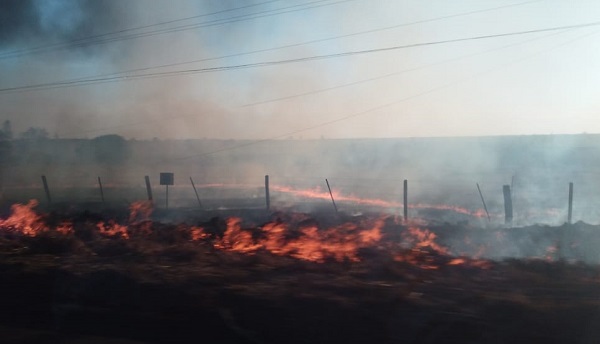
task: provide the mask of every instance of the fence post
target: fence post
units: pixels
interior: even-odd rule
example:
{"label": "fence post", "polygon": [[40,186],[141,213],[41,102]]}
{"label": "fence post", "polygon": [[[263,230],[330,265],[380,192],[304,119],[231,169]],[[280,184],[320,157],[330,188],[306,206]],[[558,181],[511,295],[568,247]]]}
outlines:
{"label": "fence post", "polygon": [[403,183],[403,211],[404,221],[407,222],[408,220],[408,183],[406,179],[405,179]]}
{"label": "fence post", "polygon": [[148,199],[151,203],[153,199],[151,187],[150,180],[149,176],[145,176],[145,181],[147,192]]}
{"label": "fence post", "polygon": [[573,184],[571,181],[569,184],[568,204],[568,224],[571,224],[572,222],[572,212],[573,194]]}
{"label": "fence post", "polygon": [[513,209],[511,195],[510,185],[504,185],[503,188],[504,199],[505,211],[505,224],[508,225],[512,225],[513,217]]}
{"label": "fence post", "polygon": [[46,177],[47,176],[43,175],[41,177],[43,184],[43,185],[48,202],[48,203],[52,203],[51,198],[50,192]]}
{"label": "fence post", "polygon": [[266,210],[269,211],[270,209],[270,199],[269,180],[269,175],[265,175],[265,194],[266,206]]}
{"label": "fence post", "polygon": [[98,181],[101,197],[102,202],[104,203],[105,201],[104,197],[103,188],[100,176],[98,176]]}

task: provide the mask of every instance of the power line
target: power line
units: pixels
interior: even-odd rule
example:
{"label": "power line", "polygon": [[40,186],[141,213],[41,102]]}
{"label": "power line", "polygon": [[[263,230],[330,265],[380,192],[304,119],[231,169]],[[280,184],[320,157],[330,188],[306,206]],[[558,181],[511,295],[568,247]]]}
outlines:
{"label": "power line", "polygon": [[84,37],[66,42],[50,44],[29,48],[11,51],[0,54],[0,58],[21,56],[33,52],[50,48],[65,47],[71,46],[76,43],[82,43],[91,40],[122,33],[144,29],[190,20],[239,10],[263,5],[281,1],[283,0],[272,0],[259,3],[213,12],[177,19],[146,25],[122,29],[101,34]]}
{"label": "power line", "polygon": [[55,82],[0,89],[0,93],[4,93],[22,91],[69,87],[102,83],[161,77],[186,75],[251,68],[271,66],[311,61],[334,58],[351,56],[398,50],[403,49],[469,41],[529,34],[553,31],[588,27],[600,25],[600,22],[589,23],[572,25],[506,33],[470,37],[446,40],[378,48],[345,52],[330,54],[309,56],[305,57],[282,60],[214,67],[171,71],[131,75],[76,80],[61,82]]}
{"label": "power line", "polygon": [[[313,90],[306,92],[266,100],[245,104],[240,107],[247,107],[292,99],[305,96],[321,93],[369,82],[400,75],[410,72],[421,70],[431,67],[456,61],[475,56],[480,55],[507,48],[520,45],[548,37],[547,35],[542,37],[537,37],[520,42],[510,44],[489,50],[460,56],[440,61],[403,70],[374,77],[359,80],[343,84],[325,88]],[[561,31],[552,33],[549,35],[554,35],[566,32],[566,31]]]}
{"label": "power line", "polygon": [[170,67],[210,61],[259,53],[312,44],[316,43],[320,43],[337,39],[350,37],[367,34],[404,27],[463,16],[502,9],[516,6],[520,6],[546,0],[534,0],[520,3],[495,7],[459,13],[445,16],[437,17],[406,23],[358,32],[302,42],[280,46],[244,52],[199,59],[188,61],[166,64],[126,70],[110,73],[106,73],[94,76],[84,77],[68,80],[63,80],[63,82],[68,81],[82,80],[83,79],[117,75]]}
{"label": "power line", "polygon": [[[430,64],[428,64],[405,70],[376,77],[360,80],[353,82],[335,86],[294,95],[245,105],[243,107],[289,99],[324,92],[331,90],[347,87],[354,85],[381,79],[427,68],[460,60],[467,58],[492,52],[520,45],[548,37],[547,35],[542,37],[537,37],[523,41],[480,52],[464,55]],[[117,125],[94,130],[78,131],[77,134],[82,134],[94,132],[110,130],[149,124],[164,121],[159,119],[160,120],[150,121],[146,120],[132,123]],[[175,117],[170,117],[169,120],[189,117],[187,116],[177,116]],[[559,32],[552,33],[549,35],[555,35],[565,32],[561,31]],[[69,135],[70,133],[65,134]]]}
{"label": "power line", "polygon": [[234,150],[250,146],[272,141],[293,135],[340,122],[380,110],[442,90],[447,88],[485,75],[532,58],[546,52],[551,51],[572,43],[578,40],[597,34],[599,31],[594,32],[579,36],[547,49],[543,49],[534,53],[518,59],[516,59],[502,65],[494,67],[467,77],[449,82],[422,92],[405,97],[395,101],[380,105],[331,120],[268,138],[252,141],[242,144],[223,148],[203,153],[175,159],[171,160],[186,160],[194,158],[200,158],[211,155],[220,153],[225,151]]}
{"label": "power line", "polygon": [[[300,46],[309,44],[318,43],[344,38],[399,28],[413,25],[426,23],[441,20],[479,13],[492,11],[516,6],[520,6],[546,0],[533,0],[514,4],[506,5],[482,9],[466,12],[457,13],[449,15],[421,20],[375,29],[351,33],[349,34],[330,37],[264,49],[255,50],[251,51],[195,60],[134,69],[125,70],[117,72],[100,74],[95,76],[83,77],[67,80],[63,80],[56,83],[65,83],[75,81],[83,81],[87,79],[124,74],[183,65],[216,60],[232,57],[236,57],[270,51]],[[126,29],[117,32],[125,31],[165,24],[173,22],[186,20],[197,17],[211,15],[216,13],[227,12],[251,6],[245,6],[198,16],[179,19],[136,28]],[[256,4],[257,5],[280,1],[276,0],[274,1],[269,1]],[[2,54],[0,54],[0,59],[2,58]]]}
{"label": "power line", "polygon": [[[101,38],[111,34],[106,34],[95,36],[91,36],[93,39],[85,38],[64,43],[59,43],[43,47],[33,48],[15,52],[11,52],[0,54],[0,59],[12,58],[32,54],[82,46],[96,44],[101,44],[124,40],[133,39],[183,31],[219,25],[227,24],[266,17],[327,6],[348,2],[357,0],[341,0],[333,2],[327,2],[331,0],[318,0],[310,2],[274,9],[241,15],[228,18],[220,19],[194,24],[190,24],[168,28],[113,37]],[[138,29],[127,29],[121,31],[130,31]],[[151,27],[164,24],[147,25]]]}

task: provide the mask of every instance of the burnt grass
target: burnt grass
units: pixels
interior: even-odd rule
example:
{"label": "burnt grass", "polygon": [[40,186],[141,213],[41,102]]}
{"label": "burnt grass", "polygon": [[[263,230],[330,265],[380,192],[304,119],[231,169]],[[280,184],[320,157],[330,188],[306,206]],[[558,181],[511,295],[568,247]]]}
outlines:
{"label": "burnt grass", "polygon": [[[95,230],[95,222],[107,219],[108,213],[72,212],[62,210],[49,213],[47,220],[59,222],[64,217],[73,220],[75,232],[66,236],[51,232],[34,237],[26,237],[11,233],[0,234],[0,342],[5,343],[598,343],[600,336],[600,267],[572,260],[508,259],[491,262],[485,268],[447,264],[451,257],[429,252],[419,257],[440,266],[438,270],[428,270],[413,264],[394,261],[384,247],[361,250],[361,262],[307,262],[262,251],[250,255],[218,250],[208,241],[190,241],[190,235],[181,224],[184,214],[159,214],[163,221],[141,222],[130,226],[132,232],[130,240],[102,237]],[[203,226],[217,236],[225,229],[223,213],[187,222]],[[405,227],[388,223],[385,227],[387,240],[396,240]],[[239,214],[259,226],[265,215],[259,212]],[[442,233],[472,230],[441,224],[432,230]],[[320,215],[319,221],[334,223],[343,219]],[[553,234],[557,228],[547,228]]]}

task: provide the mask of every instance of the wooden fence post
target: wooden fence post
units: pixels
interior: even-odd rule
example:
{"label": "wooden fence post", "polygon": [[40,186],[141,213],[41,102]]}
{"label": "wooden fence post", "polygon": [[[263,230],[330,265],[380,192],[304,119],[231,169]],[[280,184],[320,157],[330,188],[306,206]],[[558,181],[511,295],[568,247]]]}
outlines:
{"label": "wooden fence post", "polygon": [[148,199],[151,203],[153,200],[151,187],[150,180],[149,176],[145,176],[145,181],[147,192]]}
{"label": "wooden fence post", "polygon": [[326,178],[326,183],[329,191],[334,208],[337,214],[338,210],[338,209],[335,202],[330,186],[328,181]]}
{"label": "wooden fence post", "polygon": [[193,180],[191,176],[190,177],[190,181],[194,190],[199,206],[202,210],[202,204],[198,193]]}
{"label": "wooden fence post", "polygon": [[571,224],[572,222],[572,214],[573,196],[573,184],[571,181],[569,184],[568,204],[568,224]]}
{"label": "wooden fence post", "polygon": [[100,176],[98,176],[98,181],[101,197],[102,202],[104,203],[105,201],[104,197],[103,188]]}
{"label": "wooden fence post", "polygon": [[511,194],[510,185],[504,185],[503,188],[504,199],[505,213],[505,224],[508,225],[512,225],[513,217],[513,210]]}
{"label": "wooden fence post", "polygon": [[270,199],[269,180],[269,175],[265,175],[265,194],[266,206],[266,210],[269,211],[270,209]]}
{"label": "wooden fence post", "polygon": [[407,222],[408,220],[408,183],[406,179],[405,179],[403,183],[403,211],[404,221]]}
{"label": "wooden fence post", "polygon": [[43,175],[41,177],[43,184],[43,185],[48,202],[48,203],[52,203],[50,192],[46,177],[47,176]]}

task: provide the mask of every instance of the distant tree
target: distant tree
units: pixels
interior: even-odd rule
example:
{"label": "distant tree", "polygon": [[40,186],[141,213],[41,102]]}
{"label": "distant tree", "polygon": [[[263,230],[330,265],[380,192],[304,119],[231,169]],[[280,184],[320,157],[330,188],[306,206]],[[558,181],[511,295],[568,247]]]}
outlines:
{"label": "distant tree", "polygon": [[31,127],[24,132],[20,134],[21,139],[32,140],[39,140],[48,139],[49,135],[46,129],[42,128],[35,127]]}
{"label": "distant tree", "polygon": [[110,135],[105,135],[94,138],[91,142],[91,146],[94,158],[97,162],[101,163],[116,164],[124,162],[128,156],[127,141],[119,135],[112,134]]}

